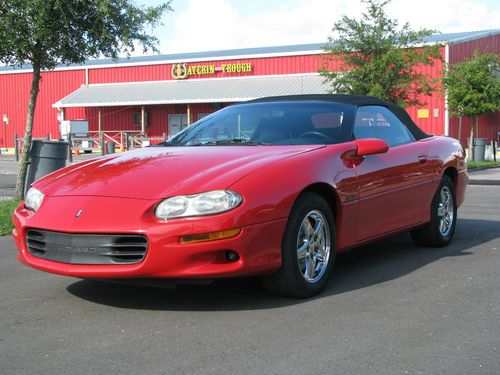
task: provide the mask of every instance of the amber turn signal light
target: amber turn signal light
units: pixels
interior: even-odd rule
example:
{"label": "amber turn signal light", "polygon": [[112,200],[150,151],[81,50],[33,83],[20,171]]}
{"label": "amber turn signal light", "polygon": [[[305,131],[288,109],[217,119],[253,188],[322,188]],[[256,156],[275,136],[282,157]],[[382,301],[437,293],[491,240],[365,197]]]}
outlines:
{"label": "amber turn signal light", "polygon": [[180,243],[191,243],[218,240],[235,237],[241,232],[241,228],[235,228],[228,230],[208,233],[188,235],[180,237]]}

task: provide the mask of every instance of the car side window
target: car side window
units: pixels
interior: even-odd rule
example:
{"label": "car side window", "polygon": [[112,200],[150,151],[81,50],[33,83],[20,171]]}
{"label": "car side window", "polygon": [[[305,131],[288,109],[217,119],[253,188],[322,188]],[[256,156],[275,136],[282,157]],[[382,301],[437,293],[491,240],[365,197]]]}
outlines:
{"label": "car side window", "polygon": [[397,116],[388,109],[380,106],[365,106],[359,108],[356,117],[353,130],[354,136],[355,139],[376,138],[384,140],[391,147],[413,142],[415,139],[408,129],[397,117]]}

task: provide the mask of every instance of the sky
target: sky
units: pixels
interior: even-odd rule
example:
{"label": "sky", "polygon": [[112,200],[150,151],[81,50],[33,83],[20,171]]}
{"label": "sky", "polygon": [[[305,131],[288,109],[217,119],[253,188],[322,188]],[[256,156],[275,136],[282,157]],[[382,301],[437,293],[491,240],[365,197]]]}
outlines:
{"label": "sky", "polygon": [[[188,52],[195,52],[256,47],[326,42],[334,24],[343,15],[358,17],[363,9],[363,3],[359,0],[172,0],[171,5],[174,11],[163,15],[163,26],[157,27],[153,32],[160,41],[159,49],[162,54]],[[500,1],[489,0],[394,0],[385,8],[390,17],[398,20],[401,25],[408,21],[413,29],[425,28],[438,30],[442,33],[483,30],[500,28]],[[136,4],[148,6],[160,4],[162,0],[134,0]]]}

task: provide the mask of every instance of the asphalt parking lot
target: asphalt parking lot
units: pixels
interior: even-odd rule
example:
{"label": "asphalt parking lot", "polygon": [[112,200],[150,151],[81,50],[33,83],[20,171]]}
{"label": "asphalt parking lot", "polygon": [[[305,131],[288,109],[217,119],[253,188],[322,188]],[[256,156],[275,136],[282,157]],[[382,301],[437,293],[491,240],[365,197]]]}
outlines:
{"label": "asphalt parking lot", "polygon": [[500,186],[468,186],[465,206],[461,207],[455,240],[449,247],[438,249],[419,248],[413,245],[408,235],[401,235],[339,257],[334,273],[325,292],[317,298],[305,300],[279,298],[266,295],[254,280],[226,280],[207,286],[184,286],[174,290],[102,284],[46,274],[21,265],[15,259],[15,249],[10,236],[0,237],[0,373],[9,374],[500,374]]}

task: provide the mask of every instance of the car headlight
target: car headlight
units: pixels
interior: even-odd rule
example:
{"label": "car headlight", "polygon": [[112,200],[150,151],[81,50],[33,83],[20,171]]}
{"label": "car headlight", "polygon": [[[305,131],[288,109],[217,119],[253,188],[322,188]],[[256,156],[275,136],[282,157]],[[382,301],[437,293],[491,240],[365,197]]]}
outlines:
{"label": "car headlight", "polygon": [[40,206],[44,198],[44,194],[37,189],[33,187],[31,187],[28,191],[25,197],[25,200],[24,204],[26,208],[36,212]]}
{"label": "car headlight", "polygon": [[157,207],[155,211],[156,218],[163,220],[182,217],[208,215],[220,213],[234,209],[242,203],[243,199],[239,194],[233,191],[225,190],[217,190],[193,195],[184,195],[168,198],[162,201]]}

